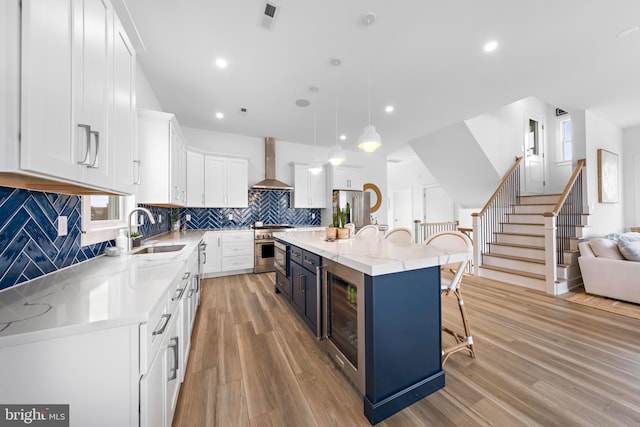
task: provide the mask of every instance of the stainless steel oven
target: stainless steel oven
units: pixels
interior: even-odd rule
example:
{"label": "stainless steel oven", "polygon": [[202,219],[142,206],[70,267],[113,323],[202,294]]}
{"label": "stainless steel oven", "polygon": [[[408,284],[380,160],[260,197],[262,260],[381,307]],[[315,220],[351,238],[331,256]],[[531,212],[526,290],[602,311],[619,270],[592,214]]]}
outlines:
{"label": "stainless steel oven", "polygon": [[275,240],[274,245],[274,268],[276,272],[280,273],[283,277],[289,278],[289,269],[288,258],[287,253],[289,249],[288,245]]}
{"label": "stainless steel oven", "polygon": [[273,232],[282,230],[288,228],[292,228],[292,226],[284,224],[275,224],[271,225],[254,226],[254,238],[255,246],[254,253],[255,257],[254,264],[254,273],[262,273],[275,271],[274,260],[275,252]]}
{"label": "stainless steel oven", "polygon": [[364,274],[325,258],[324,263],[324,302],[324,328],[326,335],[326,349],[330,356],[343,371],[361,393],[365,393],[365,353],[364,318]]}

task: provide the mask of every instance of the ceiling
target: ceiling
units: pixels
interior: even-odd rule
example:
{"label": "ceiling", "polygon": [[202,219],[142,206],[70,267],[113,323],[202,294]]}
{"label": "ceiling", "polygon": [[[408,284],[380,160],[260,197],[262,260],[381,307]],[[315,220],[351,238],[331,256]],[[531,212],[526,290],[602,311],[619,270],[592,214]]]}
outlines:
{"label": "ceiling", "polygon": [[[586,109],[625,128],[640,124],[640,31],[625,37],[616,37],[623,30],[640,25],[640,0],[540,0],[533,3],[509,0],[460,0],[445,2],[428,1],[340,0],[311,1],[277,0],[279,14],[271,31],[259,27],[265,4],[263,0],[125,0],[147,51],[138,54],[138,60],[164,109],[177,115],[182,126],[310,144],[314,143],[314,113],[317,118],[317,144],[328,147],[336,143],[336,110],[338,132],[348,135],[342,148],[356,149],[358,136],[367,122],[367,83],[370,69],[371,93],[371,122],[382,136],[382,154],[391,154],[411,140],[445,126],[475,116],[531,95],[565,110]],[[376,22],[368,28],[362,18],[370,10],[377,14]],[[488,55],[482,48],[491,39],[499,42],[498,48]],[[214,61],[221,56],[229,62],[226,70],[217,68]],[[296,99],[309,99],[313,104],[305,109],[295,105]],[[330,65],[335,56],[343,60],[340,67]],[[391,115],[384,112],[386,104],[396,107]],[[226,114],[222,120],[215,118],[216,111]],[[313,85],[320,89],[316,94],[309,89]]]}

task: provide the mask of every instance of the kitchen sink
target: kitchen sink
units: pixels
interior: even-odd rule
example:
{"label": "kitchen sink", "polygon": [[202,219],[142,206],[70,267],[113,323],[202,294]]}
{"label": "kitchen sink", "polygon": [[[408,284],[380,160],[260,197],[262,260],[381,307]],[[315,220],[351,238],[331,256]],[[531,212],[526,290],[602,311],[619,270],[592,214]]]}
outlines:
{"label": "kitchen sink", "polygon": [[179,251],[183,249],[185,245],[181,244],[182,245],[163,245],[151,246],[140,249],[133,253],[133,255],[146,254],[173,252]]}

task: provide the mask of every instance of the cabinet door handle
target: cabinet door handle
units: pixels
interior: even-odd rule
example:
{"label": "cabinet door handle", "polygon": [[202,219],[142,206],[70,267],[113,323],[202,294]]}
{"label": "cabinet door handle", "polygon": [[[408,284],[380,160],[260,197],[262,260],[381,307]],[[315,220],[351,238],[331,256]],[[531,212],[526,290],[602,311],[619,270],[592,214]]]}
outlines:
{"label": "cabinet door handle", "polygon": [[206,264],[207,262],[207,253],[205,252],[203,252],[203,260],[202,264]]}
{"label": "cabinet door handle", "polygon": [[191,289],[187,295],[187,298],[191,298],[193,295],[195,291],[194,289]]}
{"label": "cabinet door handle", "polygon": [[82,165],[89,165],[88,158],[89,160],[90,152],[90,141],[91,129],[89,125],[82,124],[78,124],[78,127],[84,130],[85,134],[85,146],[86,148],[84,158],[82,161],[78,161],[77,164]]}
{"label": "cabinet door handle", "polygon": [[163,334],[167,326],[172,315],[170,314],[163,314],[161,317],[161,321],[159,327],[151,333],[154,336]]}
{"label": "cabinet door handle", "polygon": [[194,291],[198,292],[200,289],[200,274],[196,275],[194,280],[196,281],[196,290]]}
{"label": "cabinet door handle", "polygon": [[190,272],[186,272],[182,278],[182,280],[185,280],[189,278],[191,274]]}
{"label": "cabinet door handle", "polygon": [[170,374],[167,380],[168,382],[177,378],[178,364],[179,364],[178,359],[179,355],[178,350],[179,337],[172,337],[172,343],[168,346],[173,350],[174,358],[174,364],[172,368],[171,370],[170,368]]}
{"label": "cabinet door handle", "polygon": [[99,137],[100,135],[99,131],[91,131],[90,134],[95,136],[95,155],[92,163],[87,166],[89,168],[99,168],[98,160],[99,154],[100,145],[100,141]]}
{"label": "cabinet door handle", "polygon": [[172,301],[175,301],[181,299],[181,298],[184,293],[186,289],[186,288],[187,287],[183,288],[176,289],[176,291],[173,297],[172,296]]}
{"label": "cabinet door handle", "polygon": [[137,178],[134,182],[133,184],[136,185],[140,185],[141,183],[141,161],[139,160],[134,160],[133,163],[136,164],[137,164]]}
{"label": "cabinet door handle", "polygon": [[305,275],[301,275],[301,277],[303,280],[301,282],[301,292],[305,293],[306,291],[306,280],[307,276]]}

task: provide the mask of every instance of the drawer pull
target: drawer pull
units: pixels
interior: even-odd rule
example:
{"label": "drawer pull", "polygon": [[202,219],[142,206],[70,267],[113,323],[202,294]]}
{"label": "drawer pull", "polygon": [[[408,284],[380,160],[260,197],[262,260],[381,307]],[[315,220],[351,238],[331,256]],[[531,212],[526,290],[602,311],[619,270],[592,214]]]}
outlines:
{"label": "drawer pull", "polygon": [[168,324],[171,317],[171,314],[164,314],[161,316],[161,320],[159,326],[152,333],[153,336],[159,335],[163,334]]}
{"label": "drawer pull", "polygon": [[182,280],[185,280],[189,278],[191,273],[190,272],[186,272],[182,278]]}
{"label": "drawer pull", "polygon": [[174,360],[174,364],[170,371],[169,377],[167,379],[168,382],[177,378],[177,375],[179,363],[178,356],[179,358],[178,348],[179,344],[178,337],[174,337],[173,339],[172,337],[172,343],[167,347],[172,349],[173,350]]}
{"label": "drawer pull", "polygon": [[181,288],[177,289],[176,290],[176,291],[173,297],[172,296],[172,301],[175,301],[181,299],[186,289],[186,287]]}

